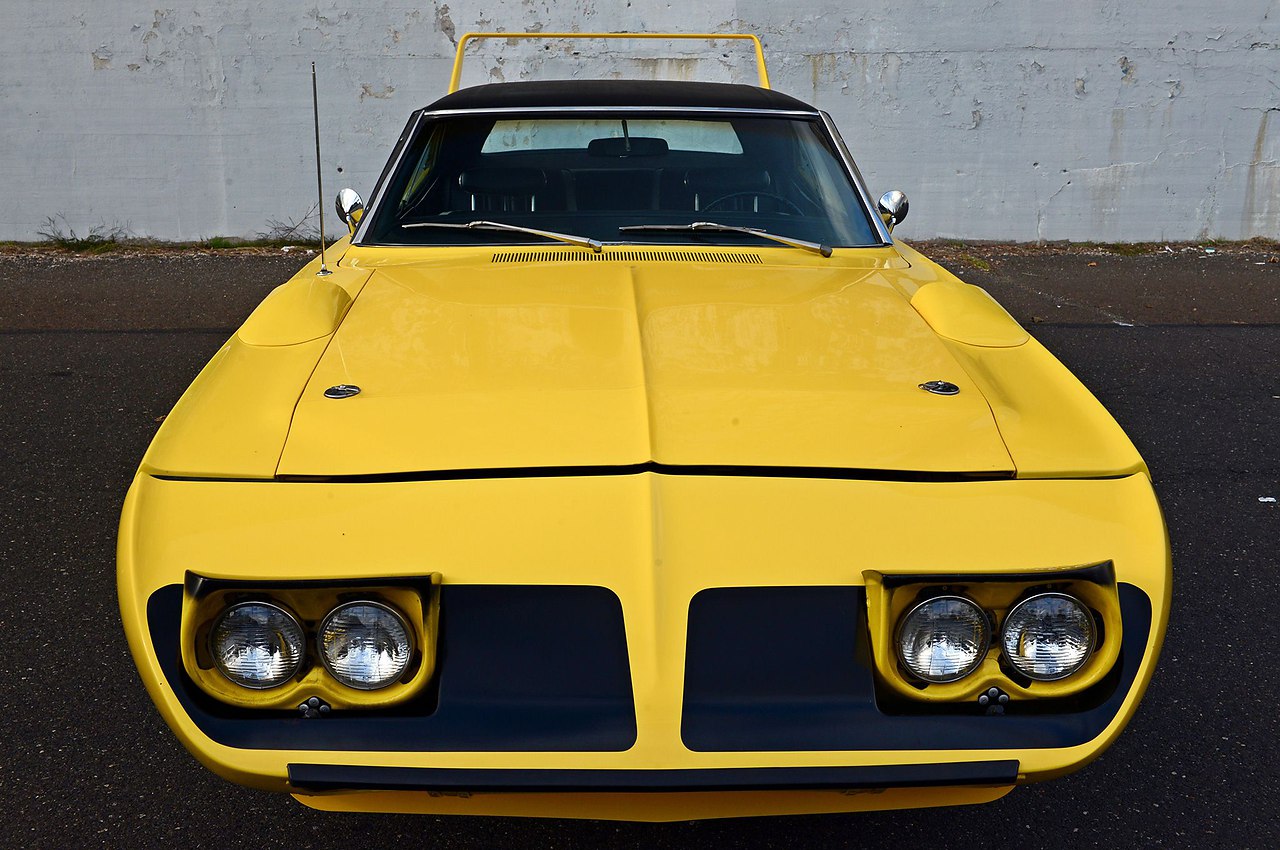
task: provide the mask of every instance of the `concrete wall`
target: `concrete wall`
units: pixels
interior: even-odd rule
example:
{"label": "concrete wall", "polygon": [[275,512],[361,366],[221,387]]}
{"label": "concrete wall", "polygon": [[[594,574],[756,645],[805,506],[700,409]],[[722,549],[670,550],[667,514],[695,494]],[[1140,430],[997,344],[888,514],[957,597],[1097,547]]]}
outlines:
{"label": "concrete wall", "polygon": [[[184,240],[261,233],[271,221],[301,220],[315,201],[308,62],[319,66],[326,202],[344,184],[367,194],[408,113],[444,93],[457,36],[472,29],[755,31],[763,37],[775,87],[832,112],[874,192],[901,187],[912,199],[912,214],[900,232],[910,238],[1127,240],[1280,237],[1280,2],[1249,0],[1209,3],[1174,0],[1118,0],[852,3],[847,0],[705,0],[699,4],[653,0],[487,0],[270,3],[246,0],[159,3],[130,0],[30,3],[0,2],[0,239],[34,239],[49,215],[82,233],[95,226],[124,227],[135,235]],[[548,46],[500,42],[477,50],[465,82],[636,74],[752,81],[749,54],[728,43],[709,54],[673,44]],[[634,50],[635,61],[616,59],[619,50]]]}

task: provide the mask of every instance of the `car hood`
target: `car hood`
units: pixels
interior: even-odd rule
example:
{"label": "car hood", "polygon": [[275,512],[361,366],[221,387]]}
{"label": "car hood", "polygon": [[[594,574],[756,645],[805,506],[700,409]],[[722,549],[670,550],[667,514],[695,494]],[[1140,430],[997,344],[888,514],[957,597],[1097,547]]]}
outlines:
{"label": "car hood", "polygon": [[[931,473],[1001,473],[1014,468],[983,395],[890,278],[897,272],[881,263],[782,266],[683,262],[605,262],[384,267],[374,272],[319,360],[294,412],[278,471],[279,475],[344,476],[487,469],[592,468],[654,463],[677,466],[909,471]],[[961,390],[954,396],[932,395],[918,385],[931,380],[949,381]],[[327,399],[325,389],[341,384],[357,385],[358,396]]]}

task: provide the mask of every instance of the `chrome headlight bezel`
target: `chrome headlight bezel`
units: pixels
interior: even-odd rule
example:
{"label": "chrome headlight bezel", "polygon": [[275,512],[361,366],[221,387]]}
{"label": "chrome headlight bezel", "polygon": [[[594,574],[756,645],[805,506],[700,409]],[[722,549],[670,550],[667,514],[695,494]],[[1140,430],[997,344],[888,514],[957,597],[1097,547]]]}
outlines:
{"label": "chrome headlight bezel", "polygon": [[[1049,591],[1030,595],[1017,602],[1006,614],[1001,625],[999,640],[1001,652],[1005,661],[1019,674],[1035,682],[1054,682],[1066,679],[1083,669],[1089,662],[1098,646],[1098,630],[1094,615],[1086,604],[1077,597],[1058,591]],[[1026,610],[1027,606],[1048,599],[1064,600],[1072,605],[1082,616],[1086,637],[1084,653],[1074,663],[1053,674],[1046,674],[1035,671],[1030,665],[1020,661],[1019,653],[1010,651],[1011,625],[1016,625],[1018,615]]]}
{"label": "chrome headlight bezel", "polygon": [[[406,617],[393,606],[370,599],[357,599],[340,602],[322,619],[315,633],[315,644],[317,653],[324,668],[332,678],[343,686],[362,691],[375,691],[384,689],[401,680],[412,664],[417,647],[414,632]],[[366,682],[347,676],[335,668],[326,649],[326,635],[334,619],[345,611],[358,606],[369,607],[390,615],[403,632],[406,646],[403,661],[393,675],[377,682]]]}
{"label": "chrome headlight bezel", "polygon": [[[957,594],[940,594],[921,600],[909,608],[899,621],[894,633],[894,646],[898,661],[913,678],[928,684],[945,684],[959,681],[975,672],[982,664],[989,652],[994,631],[990,617],[982,607],[968,597]],[[916,615],[928,606],[944,602],[958,603],[974,612],[976,621],[981,627],[980,638],[975,641],[975,651],[972,659],[955,673],[941,676],[923,671],[909,661],[903,650],[903,639],[910,623]]]}
{"label": "chrome headlight bezel", "polygon": [[[229,606],[221,612],[213,622],[209,632],[209,648],[215,669],[228,681],[240,687],[258,691],[265,691],[280,687],[295,678],[306,660],[306,632],[297,616],[284,606],[263,600],[246,600]],[[224,665],[219,647],[219,631],[232,615],[247,608],[263,608],[283,616],[286,622],[284,627],[294,632],[294,657],[286,672],[270,680],[259,681],[235,674]]]}

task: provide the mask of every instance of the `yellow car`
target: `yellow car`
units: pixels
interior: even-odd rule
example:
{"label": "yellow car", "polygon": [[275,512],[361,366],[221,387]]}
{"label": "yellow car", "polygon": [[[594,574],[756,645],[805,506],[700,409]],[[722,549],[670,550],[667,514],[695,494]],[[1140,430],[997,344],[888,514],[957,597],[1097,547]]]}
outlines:
{"label": "yellow car", "polygon": [[210,769],[235,782],[288,793],[316,809],[664,820],[946,805],[996,800],[1018,784],[1067,774],[1099,755],[1129,721],[1153,673],[1170,609],[1170,554],[1164,522],[1143,459],[1098,401],[985,292],[960,281],[890,234],[908,209],[900,192],[873,201],[829,116],[770,88],[761,65],[761,85],[628,81],[521,82],[458,89],[413,115],[367,205],[344,189],[338,207],[353,232],[265,299],[177,402],[143,459],[122,511],[118,553],[121,617],[145,687],[175,734]]}

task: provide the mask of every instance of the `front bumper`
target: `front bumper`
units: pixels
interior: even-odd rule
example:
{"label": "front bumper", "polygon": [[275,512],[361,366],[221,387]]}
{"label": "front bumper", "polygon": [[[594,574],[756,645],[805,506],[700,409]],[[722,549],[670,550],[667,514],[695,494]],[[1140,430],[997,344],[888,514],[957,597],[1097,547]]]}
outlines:
{"label": "front bumper", "polygon": [[[316,797],[307,803],[334,808],[522,813],[522,794],[552,806],[542,814],[656,817],[780,811],[836,811],[992,799],[1015,783],[1072,771],[1101,752],[1129,719],[1152,673],[1169,607],[1169,559],[1164,526],[1147,478],[942,483],[640,475],[357,484],[177,481],[138,476],[125,507],[120,540],[120,596],[126,631],[145,684],[168,722],[203,763],[236,782]],[[862,573],[1023,573],[1107,560],[1114,562],[1125,624],[1122,657],[1105,688],[1066,712],[1014,705],[1005,717],[988,717],[966,707],[906,714],[879,705],[866,652]],[[175,639],[186,569],[217,578],[289,581],[442,573],[441,666],[437,685],[424,700],[389,712],[343,714],[314,721],[237,710],[203,697],[182,672]],[[692,810],[672,793],[703,801]]]}

